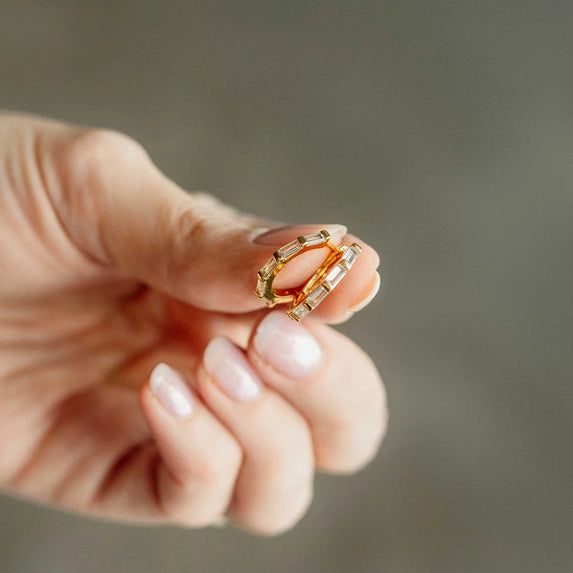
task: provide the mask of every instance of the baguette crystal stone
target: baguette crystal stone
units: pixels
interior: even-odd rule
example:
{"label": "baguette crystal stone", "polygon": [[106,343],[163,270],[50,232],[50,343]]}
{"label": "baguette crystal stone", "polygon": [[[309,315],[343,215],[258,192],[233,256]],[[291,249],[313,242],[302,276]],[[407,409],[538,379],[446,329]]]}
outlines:
{"label": "baguette crystal stone", "polygon": [[347,270],[342,264],[338,264],[331,270],[329,272],[326,276],[324,282],[328,284],[330,290],[334,289],[339,283],[343,279],[347,272]]}
{"label": "baguette crystal stone", "polygon": [[280,248],[277,252],[280,259],[286,261],[298,253],[302,250],[302,244],[297,240],[295,240]]}
{"label": "baguette crystal stone", "polygon": [[347,267],[350,268],[353,264],[356,259],[359,255],[362,249],[356,244],[354,244],[347,249],[342,257],[341,261],[345,261],[347,263]]}
{"label": "baguette crystal stone", "polygon": [[256,292],[259,298],[263,298],[266,290],[266,282],[259,278],[258,280]]}
{"label": "baguette crystal stone", "polygon": [[273,256],[265,265],[260,271],[260,276],[263,280],[267,280],[276,270],[279,264],[277,260]]}
{"label": "baguette crystal stone", "polygon": [[314,289],[307,297],[305,303],[313,309],[317,307],[324,299],[329,293],[329,292],[324,286],[320,285]]}
{"label": "baguette crystal stone", "polygon": [[310,310],[302,303],[289,310],[288,313],[289,317],[297,321],[302,320],[306,315],[310,313]]}
{"label": "baguette crystal stone", "polygon": [[318,233],[310,235],[304,237],[306,241],[307,246],[315,246],[326,243],[326,240],[322,233]]}

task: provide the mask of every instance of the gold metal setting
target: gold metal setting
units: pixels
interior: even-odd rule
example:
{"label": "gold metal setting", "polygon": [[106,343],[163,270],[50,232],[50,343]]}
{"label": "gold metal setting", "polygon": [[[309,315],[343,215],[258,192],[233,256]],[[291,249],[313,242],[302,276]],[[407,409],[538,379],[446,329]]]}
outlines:
{"label": "gold metal setting", "polygon": [[[292,303],[286,315],[297,322],[301,320],[316,308],[338,285],[348,272],[363,249],[356,242],[350,246],[336,247],[330,243],[331,237],[327,230],[322,230],[318,233],[299,237],[277,250],[269,260],[260,270],[257,275],[258,281],[255,291],[258,297],[264,300],[269,308],[282,303]],[[330,252],[326,259],[307,282],[300,287],[288,289],[273,289],[273,281],[282,269],[290,262],[302,253],[312,250],[327,247]]]}

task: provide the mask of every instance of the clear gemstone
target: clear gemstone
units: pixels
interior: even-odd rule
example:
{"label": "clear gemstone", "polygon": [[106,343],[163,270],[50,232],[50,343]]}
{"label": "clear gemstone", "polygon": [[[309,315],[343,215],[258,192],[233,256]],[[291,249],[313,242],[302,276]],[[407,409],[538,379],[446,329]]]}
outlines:
{"label": "clear gemstone", "polygon": [[315,233],[317,234],[308,235],[304,237],[306,241],[307,246],[313,246],[323,244],[325,243],[325,238],[319,233]]}
{"label": "clear gemstone", "polygon": [[299,304],[299,305],[292,309],[288,312],[289,316],[297,321],[302,319],[303,318],[310,312],[309,309],[304,306],[304,304]]}
{"label": "clear gemstone", "polygon": [[307,297],[305,301],[308,305],[312,307],[313,309],[317,307],[328,294],[328,290],[322,286],[319,286],[313,290]]}
{"label": "clear gemstone", "polygon": [[327,282],[331,288],[335,288],[345,275],[347,271],[345,267],[338,263],[333,269],[329,271],[325,278],[325,282]]}
{"label": "clear gemstone", "polygon": [[274,273],[278,266],[278,262],[273,256],[265,265],[260,271],[261,279],[266,280]]}
{"label": "clear gemstone", "polygon": [[302,246],[298,240],[294,240],[278,250],[278,254],[280,258],[286,260],[298,253],[302,248]]}
{"label": "clear gemstone", "polygon": [[353,246],[349,247],[346,251],[342,257],[341,261],[346,261],[348,268],[350,268],[360,253],[360,251],[356,248]]}
{"label": "clear gemstone", "polygon": [[260,279],[258,281],[256,292],[259,297],[259,298],[263,298],[265,293],[266,287],[266,282]]}

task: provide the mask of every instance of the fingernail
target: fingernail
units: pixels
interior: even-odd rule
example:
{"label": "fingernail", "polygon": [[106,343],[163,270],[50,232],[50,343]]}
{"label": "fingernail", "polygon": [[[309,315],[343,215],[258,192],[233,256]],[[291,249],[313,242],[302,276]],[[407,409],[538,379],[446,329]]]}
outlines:
{"label": "fingernail", "polygon": [[222,390],[233,399],[240,402],[246,402],[254,400],[261,394],[262,384],[243,354],[234,344],[224,337],[218,337],[211,340],[204,352],[203,360],[206,371]]}
{"label": "fingernail", "polygon": [[150,376],[150,388],[152,392],[162,405],[172,414],[179,418],[184,418],[188,416],[192,413],[194,405],[194,400],[190,390],[181,374],[164,363],[160,363],[155,366]]}
{"label": "fingernail", "polygon": [[375,280],[374,284],[369,293],[363,300],[352,306],[347,309],[351,313],[355,313],[365,308],[374,298],[378,292],[380,287],[380,275],[377,271],[375,274]]}
{"label": "fingernail", "polygon": [[253,341],[255,350],[261,357],[278,371],[291,378],[300,379],[307,377],[317,369],[322,359],[322,351],[320,345],[306,327],[289,319],[283,312],[275,311],[266,316],[261,322],[258,327]]}
{"label": "fingernail", "polygon": [[347,233],[347,229],[344,225],[336,224],[326,224],[324,225],[291,225],[277,228],[257,234],[252,240],[256,245],[271,246],[279,246],[288,242],[297,237],[319,232],[321,230],[327,230],[330,234],[332,238],[332,243],[339,244]]}

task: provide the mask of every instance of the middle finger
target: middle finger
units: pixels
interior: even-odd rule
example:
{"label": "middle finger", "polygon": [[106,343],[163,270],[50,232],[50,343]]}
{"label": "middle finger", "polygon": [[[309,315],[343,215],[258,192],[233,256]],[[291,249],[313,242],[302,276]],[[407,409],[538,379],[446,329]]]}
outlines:
{"label": "middle finger", "polygon": [[249,363],[243,351],[226,338],[219,337],[212,340],[205,350],[202,363],[197,372],[197,388],[204,401],[218,418],[233,434],[243,449],[243,465],[239,473],[232,502],[227,514],[243,526],[263,534],[273,534],[283,531],[295,523],[306,509],[311,499],[314,470],[314,460],[310,432],[304,418],[290,405],[276,393],[264,385]]}

